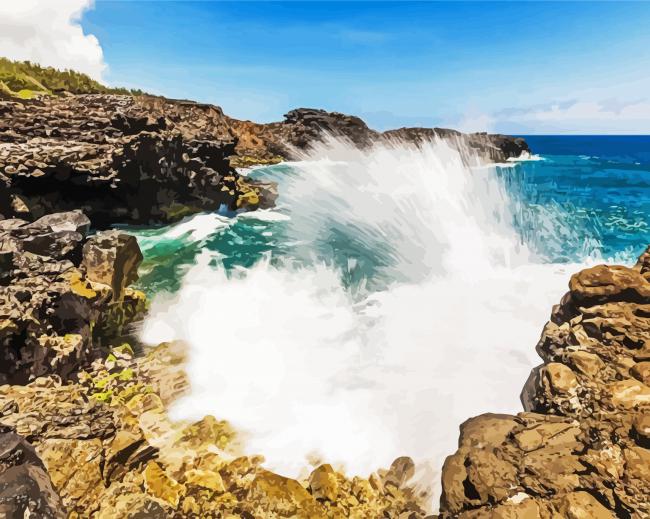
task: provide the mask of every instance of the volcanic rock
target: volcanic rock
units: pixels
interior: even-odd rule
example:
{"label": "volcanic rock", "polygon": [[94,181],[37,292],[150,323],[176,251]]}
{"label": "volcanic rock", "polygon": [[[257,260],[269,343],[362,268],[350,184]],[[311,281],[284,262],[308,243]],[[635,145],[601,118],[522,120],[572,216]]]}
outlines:
{"label": "volcanic rock", "polygon": [[127,287],[136,279],[137,267],[142,257],[134,237],[119,232],[101,233],[87,240],[76,230],[52,230],[70,228],[84,232],[88,221],[81,213],[70,213],[49,215],[34,223],[7,225],[0,232],[0,247],[3,251],[3,283],[0,287],[0,382],[20,383],[48,373],[55,373],[65,378],[71,375],[79,366],[105,347],[106,343],[124,333],[130,322],[139,318],[144,310],[144,295]]}
{"label": "volcanic rock", "polygon": [[488,162],[504,162],[510,158],[515,158],[531,151],[524,139],[483,133],[466,134],[453,130],[438,128],[402,128],[381,133],[371,129],[360,118],[340,113],[308,108],[299,108],[286,113],[284,121],[265,124],[259,124],[248,121],[240,121],[228,118],[228,123],[232,132],[237,138],[237,156],[233,158],[235,164],[241,166],[279,162],[285,159],[294,159],[299,157],[296,152],[307,149],[329,135],[343,139],[359,147],[363,148],[377,142],[392,142],[401,141],[418,145],[434,140],[443,140],[460,151],[463,156],[474,154],[482,160]]}
{"label": "volcanic rock", "polygon": [[634,268],[602,265],[583,270],[571,278],[570,291],[554,311],[536,348],[545,363],[533,370],[521,393],[525,411],[515,416],[482,415],[462,424],[458,451],[446,460],[442,476],[441,518],[536,517],[650,518],[650,391],[647,365],[650,358],[650,286],[641,271],[645,266],[647,250]]}
{"label": "volcanic rock", "polygon": [[258,203],[246,202],[247,209],[269,204],[273,201],[264,200],[264,190],[257,191],[255,182],[242,178],[229,166],[229,156],[235,153],[236,138],[230,131],[225,117],[218,107],[145,96],[111,95],[96,94],[45,98],[20,102],[0,100],[0,206],[3,216],[37,220],[45,214],[82,209],[96,227],[106,227],[114,223],[172,222],[194,212],[217,210],[221,207],[234,211],[244,204],[237,204],[244,185],[259,196]]}
{"label": "volcanic rock", "polygon": [[9,519],[21,519],[27,517],[37,517],[45,519],[57,519],[66,517],[65,510],[59,496],[56,492],[42,462],[33,447],[22,437],[5,429],[4,433],[0,431],[0,516]]}

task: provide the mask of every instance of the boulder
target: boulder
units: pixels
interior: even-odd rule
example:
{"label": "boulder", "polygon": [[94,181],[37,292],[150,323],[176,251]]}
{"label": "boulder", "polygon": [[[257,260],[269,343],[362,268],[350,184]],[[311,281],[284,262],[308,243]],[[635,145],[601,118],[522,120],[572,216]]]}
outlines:
{"label": "boulder", "polygon": [[1,432],[0,437],[0,516],[12,519],[21,519],[27,517],[37,517],[45,519],[64,519],[67,515],[60,498],[54,489],[51,480],[34,448],[21,437],[11,432]]}
{"label": "boulder", "polygon": [[[458,451],[447,459],[442,475],[441,519],[492,517],[532,517],[603,518],[625,517],[632,519],[650,517],[650,379],[650,283],[644,270],[647,259],[647,250],[634,268],[602,265],[583,270],[570,278],[570,291],[553,311],[536,348],[545,363],[533,370],[521,394],[525,412],[491,423],[480,416],[463,425]],[[492,436],[485,431],[497,431],[498,422],[505,424],[501,432]],[[517,508],[528,502],[526,510]]]}
{"label": "boulder", "polygon": [[66,231],[71,231],[80,234],[84,237],[88,234],[90,227],[90,219],[80,210],[75,210],[66,212],[48,214],[38,219],[28,226],[32,228],[46,228],[53,232]]}
{"label": "boulder", "polygon": [[578,305],[591,306],[607,302],[626,301],[638,303],[650,303],[650,281],[646,280],[637,270],[622,266],[615,266],[599,265],[580,272],[572,276],[569,286],[572,298]]}
{"label": "boulder", "polygon": [[83,235],[74,231],[57,231],[53,232],[37,230],[35,228],[35,232],[21,240],[21,246],[23,251],[60,260],[65,259],[75,260],[79,255],[83,239]]}
{"label": "boulder", "polygon": [[138,279],[137,269],[143,257],[135,237],[119,231],[103,231],[91,237],[84,246],[82,264],[85,269],[87,278],[93,281],[110,286],[113,291],[113,301],[122,299],[126,287]]}
{"label": "boulder", "polygon": [[315,469],[309,476],[309,488],[313,497],[320,500],[327,500],[333,502],[337,501],[338,489],[338,484],[336,474],[330,464],[324,464]]}

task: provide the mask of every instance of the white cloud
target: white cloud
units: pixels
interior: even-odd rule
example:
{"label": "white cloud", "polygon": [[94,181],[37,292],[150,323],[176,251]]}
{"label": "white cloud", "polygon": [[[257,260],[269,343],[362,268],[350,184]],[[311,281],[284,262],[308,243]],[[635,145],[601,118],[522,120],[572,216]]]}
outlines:
{"label": "white cloud", "polygon": [[80,21],[83,12],[93,6],[93,0],[0,0],[0,55],[15,60],[28,60],[46,66],[51,66],[62,69],[73,69],[87,74],[100,81],[107,66],[104,61],[103,52],[98,40],[94,35],[84,34]]}
{"label": "white cloud", "polygon": [[616,100],[601,101],[585,100],[578,100],[520,109],[514,109],[504,110],[494,115],[495,126],[505,132],[518,132],[533,131],[537,133],[645,133],[650,133],[650,99],[638,99],[623,102]]}
{"label": "white cloud", "polygon": [[466,133],[481,132],[492,132],[496,121],[494,117],[488,114],[470,113],[463,116],[457,123],[453,123],[447,126],[452,126],[453,128]]}

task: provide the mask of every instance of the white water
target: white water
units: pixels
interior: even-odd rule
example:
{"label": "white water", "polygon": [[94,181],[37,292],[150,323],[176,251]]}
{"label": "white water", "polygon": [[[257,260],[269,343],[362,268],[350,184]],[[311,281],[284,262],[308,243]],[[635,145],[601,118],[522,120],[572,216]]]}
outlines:
{"label": "white water", "polygon": [[[309,460],[328,461],[352,474],[366,475],[405,454],[413,457],[425,471],[436,502],[439,495],[439,472],[445,457],[456,449],[459,423],[483,412],[516,412],[520,409],[519,392],[531,368],[540,362],[533,349],[552,307],[566,290],[569,275],[580,266],[543,264],[521,242],[510,224],[516,207],[491,168],[468,169],[457,152],[438,142],[418,148],[399,144],[360,151],[344,143],[331,140],[294,165],[297,172],[282,187],[282,202],[290,209],[290,238],[303,245],[300,256],[313,256],[312,266],[300,267],[288,262],[277,268],[266,261],[230,277],[221,269],[208,266],[211,253],[205,252],[184,279],[182,289],[173,297],[156,297],[142,336],[147,343],[180,338],[190,345],[188,370],[193,391],[171,410],[175,418],[198,419],[208,413],[227,420],[246,433],[246,451],[265,455],[267,466],[291,477],[304,473]],[[378,291],[350,290],[341,283],[342,273],[321,259],[333,228],[350,234],[367,252],[387,258],[379,276],[392,281]],[[356,258],[350,258],[347,269],[355,270]]]}

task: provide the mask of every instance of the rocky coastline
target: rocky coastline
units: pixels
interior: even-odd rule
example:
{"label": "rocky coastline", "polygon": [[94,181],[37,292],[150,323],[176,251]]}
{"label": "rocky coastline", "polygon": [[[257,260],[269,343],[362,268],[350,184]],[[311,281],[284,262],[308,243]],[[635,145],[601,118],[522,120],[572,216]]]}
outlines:
{"label": "rocky coastline", "polygon": [[634,267],[599,265],[572,275],[567,295],[554,308],[536,349],[544,363],[533,370],[520,395],[524,411],[515,416],[487,414],[472,418],[462,424],[458,451],[446,460],[442,475],[441,519],[516,518],[588,518],[601,519],[650,517],[650,250],[649,246]]}
{"label": "rocky coastline", "polygon": [[[236,430],[211,415],[195,423],[171,422],[166,410],[188,387],[183,371],[184,345],[172,342],[142,353],[133,334],[147,310],[146,296],[133,288],[142,256],[135,238],[110,227],[122,223],[168,223],[196,212],[220,210],[227,214],[273,206],[278,193],[275,184],[253,181],[237,171],[236,167],[281,162],[328,134],[345,137],[358,146],[401,139],[418,144],[435,136],[471,150],[487,162],[501,162],[530,151],[524,140],[500,135],[468,134],[442,129],[405,128],[382,133],[370,129],[360,118],[312,109],[291,110],[282,122],[262,124],[232,119],[216,106],[143,95],[83,94],[0,101],[0,438],[0,515],[11,517],[239,517],[372,518],[425,519],[429,496],[413,485],[414,461],[402,457],[367,478],[350,478],[325,463],[296,480],[263,469],[263,457],[242,455]],[[650,515],[650,248],[633,268],[600,265],[573,275],[568,293],[554,309],[536,349],[545,363],[534,370],[521,395],[525,411],[515,416],[486,414],[463,423],[458,449],[443,466],[440,518],[642,518]]]}
{"label": "rocky coastline", "polygon": [[416,143],[436,137],[447,140],[460,149],[468,149],[487,162],[502,162],[530,151],[525,140],[500,135],[468,134],[442,129],[405,128],[382,133],[372,130],[359,118],[321,110],[299,109],[288,112],[283,122],[262,124],[230,118],[217,106],[144,95],[84,94],[21,100],[0,100],[0,210],[3,217],[33,220],[50,213],[81,209],[91,220],[94,228],[107,228],[115,224],[171,223],[193,213],[218,209],[227,213],[271,207],[278,195],[275,184],[250,180],[237,172],[236,167],[275,163],[294,158],[297,150],[304,150],[327,134],[345,138],[359,146],[367,146],[374,142],[400,139]]}

